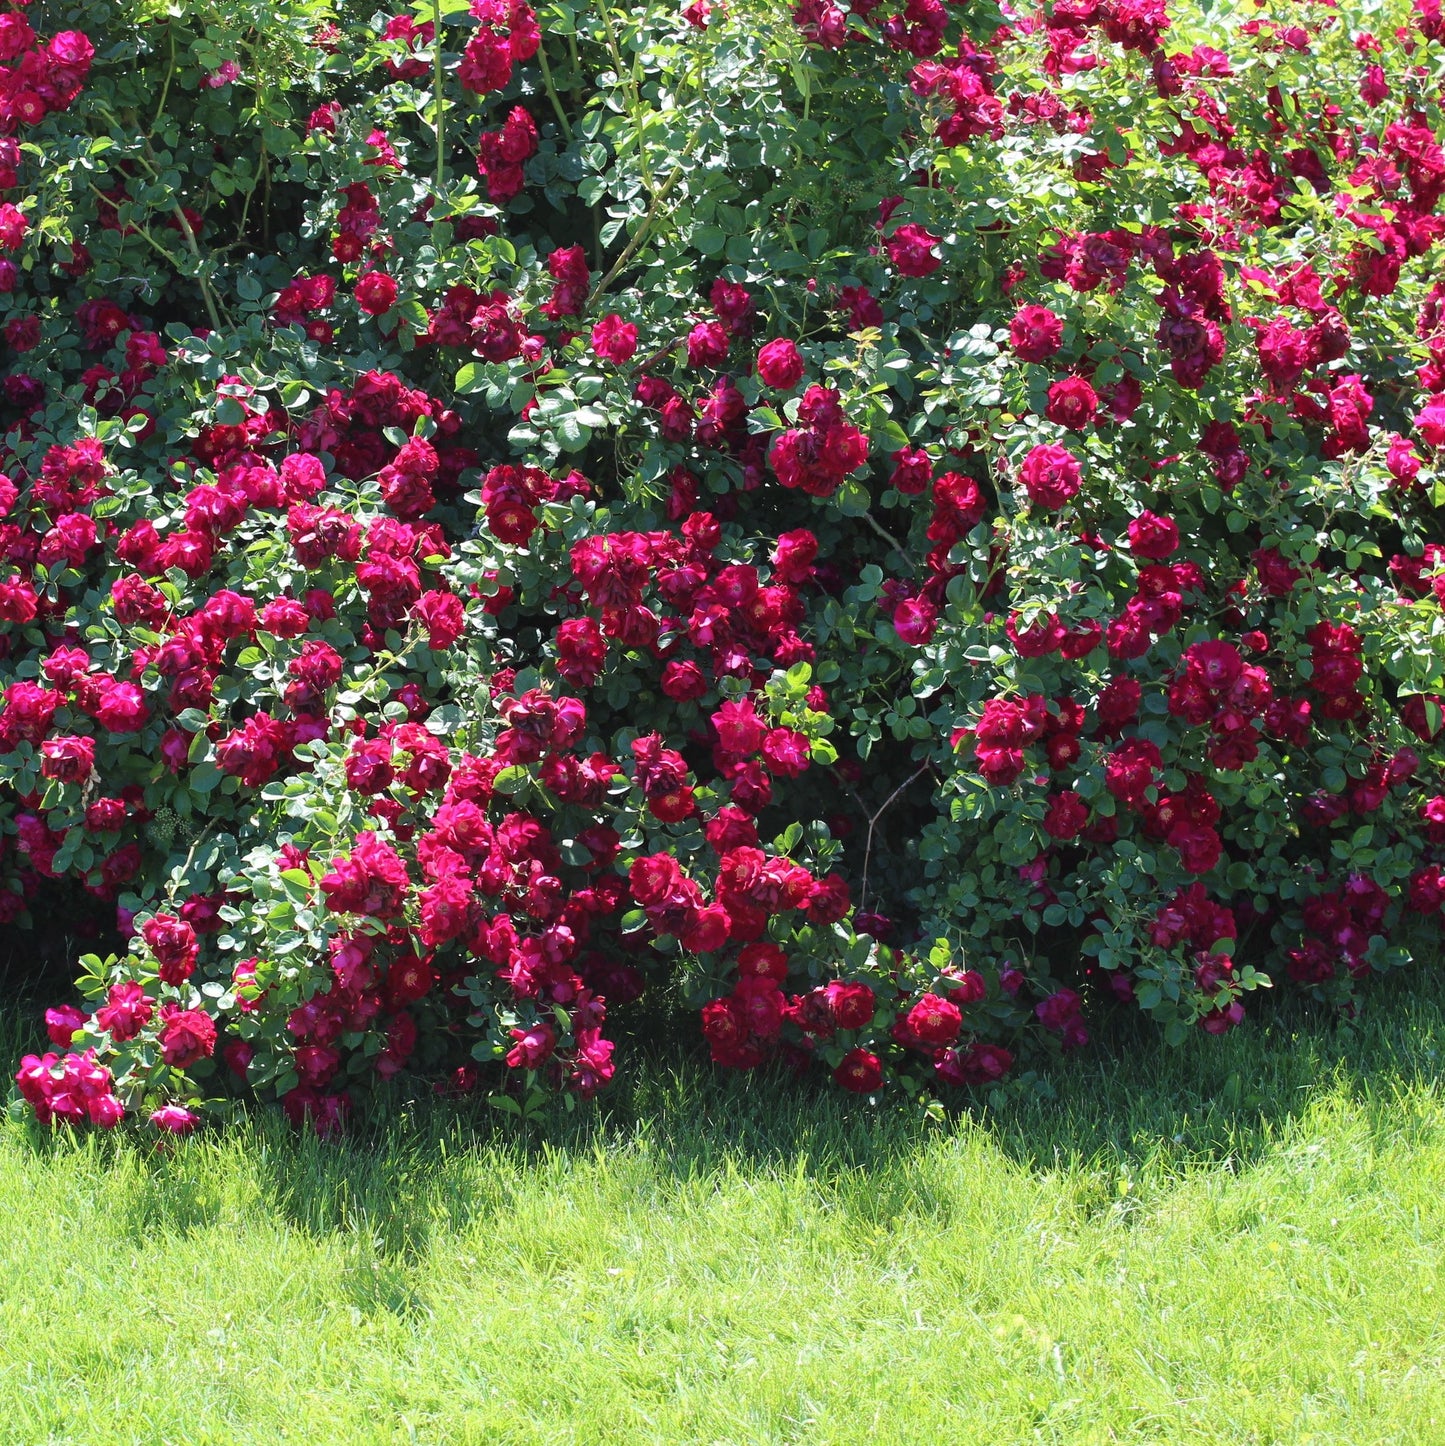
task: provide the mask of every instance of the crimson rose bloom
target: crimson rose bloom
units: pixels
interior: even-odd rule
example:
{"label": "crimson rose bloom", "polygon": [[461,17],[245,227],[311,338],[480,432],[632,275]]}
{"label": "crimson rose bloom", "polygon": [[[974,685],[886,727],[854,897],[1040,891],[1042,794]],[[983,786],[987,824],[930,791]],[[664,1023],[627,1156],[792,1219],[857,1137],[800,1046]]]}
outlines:
{"label": "crimson rose bloom", "polygon": [[938,1047],[950,1045],[958,1038],[962,1024],[962,1015],[957,1005],[933,993],[924,993],[911,1008],[906,1017],[907,1028],[927,1045]]}
{"label": "crimson rose bloom", "polygon": [[169,1134],[182,1135],[191,1133],[199,1123],[199,1117],[194,1111],[173,1103],[161,1107],[154,1111],[150,1117],[150,1123]]}
{"label": "crimson rose bloom", "polygon": [[834,1071],[834,1079],[844,1089],[861,1094],[873,1093],[881,1087],[883,1079],[881,1062],[877,1056],[859,1047],[849,1051]]}
{"label": "crimson rose bloom", "polygon": [[1146,509],[1129,522],[1127,533],[1130,550],[1137,557],[1149,560],[1161,560],[1170,556],[1178,549],[1180,538],[1178,527],[1171,518],[1159,516]]}
{"label": "crimson rose bloom", "polygon": [[602,317],[594,326],[591,335],[592,347],[599,358],[614,365],[624,365],[636,353],[638,341],[638,331],[636,326],[626,322],[615,312]]}
{"label": "crimson rose bloom", "polygon": [[919,495],[928,490],[933,479],[932,460],[925,449],[917,447],[906,447],[892,453],[893,470],[889,478],[889,483],[903,493],[910,495]]}
{"label": "crimson rose bloom", "polygon": [[1091,384],[1082,377],[1072,376],[1055,381],[1048,389],[1045,417],[1050,421],[1073,430],[1082,430],[1092,423],[1098,411],[1099,399]]}
{"label": "crimson rose bloom", "polygon": [[690,660],[672,660],[666,666],[661,677],[661,688],[665,696],[676,701],[690,701],[699,699],[706,695],[709,688],[708,680],[699,666]]}
{"label": "crimson rose bloom", "polygon": [[141,926],[141,935],[157,961],[159,978],[166,984],[178,986],[191,976],[199,953],[199,943],[192,925],[172,915],[158,914]]}
{"label": "crimson rose bloom", "polygon": [[125,1042],[135,1037],[149,1023],[154,1011],[154,1000],[145,994],[141,984],[124,982],[110,986],[106,1004],[96,1010],[94,1018],[98,1027],[109,1032],[115,1042]]}
{"label": "crimson rose bloom", "polygon": [[61,736],[45,740],[41,746],[43,776],[63,782],[79,784],[85,782],[93,770],[95,745],[92,739],[79,736]]}
{"label": "crimson rose bloom", "polygon": [[837,1027],[846,1030],[852,1030],[864,1027],[872,1020],[875,1010],[875,997],[871,988],[864,983],[852,981],[835,981],[825,986],[825,996]]}
{"label": "crimson rose bloom", "polygon": [[905,276],[919,278],[927,276],[939,268],[943,262],[934,250],[942,240],[918,224],[908,224],[900,227],[885,243],[891,260],[899,273]]}
{"label": "crimson rose bloom", "polygon": [[464,631],[464,606],[460,597],[443,589],[426,592],[413,606],[412,615],[423,623],[428,633],[428,647],[436,652],[453,647]]}
{"label": "crimson rose bloom", "polygon": [[721,366],[726,360],[729,348],[729,335],[719,322],[700,322],[689,332],[686,341],[688,367],[695,369],[713,366]]}
{"label": "crimson rose bloom", "polygon": [[893,623],[900,640],[911,645],[918,646],[931,641],[937,626],[937,609],[925,599],[920,598],[901,601],[893,613]]}
{"label": "crimson rose bloom", "polygon": [[1013,1056],[1009,1051],[999,1046],[975,1043],[962,1051],[952,1051],[936,1064],[938,1076],[949,1083],[978,1086],[993,1083],[1005,1076],[1013,1066]]}
{"label": "crimson rose bloom", "polygon": [[1073,791],[1064,791],[1052,797],[1043,825],[1046,832],[1052,837],[1061,841],[1069,841],[1076,837],[1087,824],[1089,812],[1087,805],[1079,794]]}
{"label": "crimson rose bloom", "polygon": [[1147,739],[1131,738],[1122,743],[1107,755],[1105,766],[1105,786],[1117,799],[1134,808],[1141,808],[1145,801],[1146,790],[1157,783],[1156,771],[1162,767],[1162,757],[1157,746]]}
{"label": "crimson rose bloom", "polygon": [[1436,393],[1429,396],[1414,418],[1415,429],[1425,443],[1434,449],[1445,445],[1445,393]]}
{"label": "crimson rose bloom", "polygon": [[774,580],[785,583],[800,583],[811,577],[813,564],[818,552],[818,539],[809,529],[797,529],[780,535],[771,556],[774,567]]}
{"label": "crimson rose bloom", "polygon": [[802,357],[797,347],[791,340],[780,338],[769,342],[760,349],[757,361],[757,374],[764,384],[777,390],[786,390],[796,386],[803,376],[805,369]]}
{"label": "crimson rose bloom", "polygon": [[1020,468],[1019,477],[1032,500],[1041,507],[1057,510],[1078,493],[1081,485],[1081,469],[1078,460],[1065,448],[1056,444],[1043,444],[1030,449]]}
{"label": "crimson rose bloom", "polygon": [[210,1056],[215,1047],[216,1031],[214,1021],[202,1010],[183,1010],[171,1004],[164,1004],[160,1010],[161,1023],[159,1037],[164,1062],[173,1067],[184,1069]]}
{"label": "crimson rose bloom", "polygon": [[1015,314],[1010,326],[1010,342],[1013,352],[1020,360],[1028,362],[1044,362],[1058,351],[1062,342],[1063,323],[1061,318],[1046,306],[1026,305]]}
{"label": "crimson rose bloom", "polygon": [[394,279],[382,272],[371,271],[363,274],[355,284],[355,294],[357,302],[363,311],[372,316],[381,316],[391,309],[395,302],[398,292],[397,284]]}
{"label": "crimson rose bloom", "polygon": [[510,1030],[510,1038],[516,1042],[505,1057],[506,1064],[512,1068],[537,1069],[552,1055],[556,1044],[556,1033],[552,1026],[545,1022],[540,1022],[528,1028],[516,1027]]}

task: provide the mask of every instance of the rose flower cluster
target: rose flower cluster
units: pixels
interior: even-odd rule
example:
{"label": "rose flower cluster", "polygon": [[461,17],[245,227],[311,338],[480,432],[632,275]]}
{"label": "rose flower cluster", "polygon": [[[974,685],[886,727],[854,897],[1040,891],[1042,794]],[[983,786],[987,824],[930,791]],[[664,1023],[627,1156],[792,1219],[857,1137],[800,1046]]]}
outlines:
{"label": "rose flower cluster", "polygon": [[650,0],[627,13],[492,0],[340,24],[279,0],[263,47],[246,15],[98,16],[93,34],[47,30],[30,6],[0,5],[0,924],[20,940],[62,916],[84,943],[76,995],[45,1012],[49,1048],[18,1061],[17,1091],[40,1123],[190,1132],[225,1095],[251,1090],[322,1135],[420,1085],[531,1118],[551,1096],[589,1100],[634,1066],[636,1032],[664,1030],[725,1069],[818,1075],[861,1097],[911,1099],[1028,1087],[1023,1062],[1072,1057],[1120,1016],[1145,1015],[1172,1041],[1245,1027],[1272,985],[1353,1013],[1375,975],[1436,951],[1445,897],[1445,500],[1445,169],[1438,4],[1391,0],[1366,15],[1266,0],[1224,20],[1191,0],[1057,0],[1000,9],[935,0],[803,0],[767,17],[742,4]]}

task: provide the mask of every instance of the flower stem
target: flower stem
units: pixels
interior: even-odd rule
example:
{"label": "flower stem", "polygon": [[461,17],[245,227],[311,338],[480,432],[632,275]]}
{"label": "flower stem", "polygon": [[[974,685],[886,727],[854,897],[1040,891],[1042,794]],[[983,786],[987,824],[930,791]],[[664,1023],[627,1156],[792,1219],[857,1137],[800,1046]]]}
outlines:
{"label": "flower stem", "polygon": [[445,114],[441,0],[433,0],[433,15],[434,33],[432,45],[434,65],[433,72],[436,143],[436,168],[435,187],[439,197],[443,193],[445,185]]}
{"label": "flower stem", "polygon": [[569,120],[561,104],[559,96],[555,87],[546,53],[545,45],[541,45],[537,52],[545,88],[565,137],[569,143],[573,140],[573,135]]}

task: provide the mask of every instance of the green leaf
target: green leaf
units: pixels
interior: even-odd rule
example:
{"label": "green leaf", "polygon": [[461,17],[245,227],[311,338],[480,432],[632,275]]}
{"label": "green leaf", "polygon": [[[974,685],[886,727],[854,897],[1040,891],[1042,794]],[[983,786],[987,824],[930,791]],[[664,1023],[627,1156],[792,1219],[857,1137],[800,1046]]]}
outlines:
{"label": "green leaf", "polygon": [[722,228],[709,225],[695,227],[692,233],[692,243],[702,255],[710,257],[721,255],[727,243],[727,236]]}
{"label": "green leaf", "polygon": [[485,389],[487,383],[482,364],[473,362],[466,364],[459,369],[454,379],[454,388],[460,395],[469,395]]}
{"label": "green leaf", "polygon": [[305,905],[310,901],[313,883],[310,874],[301,869],[286,869],[279,875],[279,879],[289,899],[298,905]]}
{"label": "green leaf", "polygon": [[521,765],[512,765],[501,770],[493,782],[493,791],[509,796],[517,793],[526,786],[530,777],[528,770]]}
{"label": "green leaf", "polygon": [[564,451],[575,452],[583,450],[591,440],[592,434],[591,428],[581,423],[579,412],[572,412],[563,416],[556,425],[556,435],[559,443]]}
{"label": "green leaf", "polygon": [[190,791],[201,794],[207,794],[215,790],[224,775],[220,769],[214,762],[207,760],[196,764],[189,773],[187,781]]}

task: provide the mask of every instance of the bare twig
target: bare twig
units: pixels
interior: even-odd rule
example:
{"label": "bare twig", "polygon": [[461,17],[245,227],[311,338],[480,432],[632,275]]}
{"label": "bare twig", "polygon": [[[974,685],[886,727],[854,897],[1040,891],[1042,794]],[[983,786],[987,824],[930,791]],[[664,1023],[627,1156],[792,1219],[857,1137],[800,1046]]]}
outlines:
{"label": "bare twig", "polygon": [[659,214],[661,207],[686,168],[683,163],[679,163],[654,195],[641,224],[601,282],[597,286],[589,299],[589,305],[596,302],[632,259],[647,238]]}
{"label": "bare twig", "polygon": [[[570,142],[573,137],[572,129],[555,87],[547,58],[545,45],[541,45],[537,52],[545,88],[565,137]],[[441,0],[437,0],[438,6]]]}
{"label": "bare twig", "polygon": [[868,524],[885,540],[890,543],[910,567],[916,569],[917,564],[909,552],[897,538],[883,527],[870,512],[865,510],[861,515]]}
{"label": "bare twig", "polygon": [[191,844],[185,859],[178,870],[174,872],[166,891],[167,901],[175,900],[177,890],[189,879],[189,870],[201,845],[219,825],[220,819],[212,819]]}
{"label": "bare twig", "polygon": [[432,44],[434,67],[433,75],[436,142],[437,149],[435,187],[438,197],[442,196],[445,186],[445,107],[441,0],[433,0],[433,24],[434,32]]}
{"label": "bare twig", "polygon": [[639,373],[647,373],[655,365],[674,352],[681,343],[686,340],[686,333],[682,333],[658,349],[640,363],[637,369]]}
{"label": "bare twig", "polygon": [[860,891],[859,911],[866,908],[868,893],[868,881],[871,858],[871,849],[875,828],[882,815],[900,795],[915,781],[926,772],[931,771],[931,764],[925,761],[921,766],[893,791],[876,812],[870,816],[865,844],[865,856]]}

